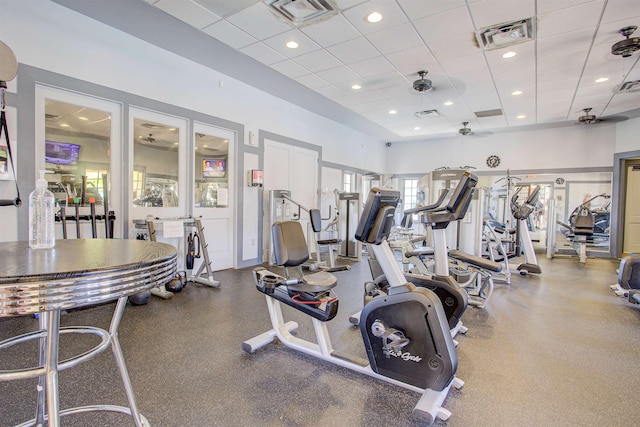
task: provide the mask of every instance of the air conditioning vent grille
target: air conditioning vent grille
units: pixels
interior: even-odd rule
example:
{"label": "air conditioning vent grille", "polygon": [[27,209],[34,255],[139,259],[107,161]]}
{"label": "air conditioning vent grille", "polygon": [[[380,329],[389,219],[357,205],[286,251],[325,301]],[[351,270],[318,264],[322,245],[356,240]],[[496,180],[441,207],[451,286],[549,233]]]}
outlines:
{"label": "air conditioning vent grille", "polygon": [[311,24],[327,18],[338,12],[338,8],[332,0],[264,0],[264,2],[278,17],[287,22],[296,26],[301,26]]}
{"label": "air conditioning vent grille", "polygon": [[478,118],[489,117],[500,116],[503,114],[501,109],[492,109],[494,110],[489,110],[479,111],[474,113]]}
{"label": "air conditioning vent grille", "polygon": [[640,80],[637,80],[633,81],[629,81],[625,82],[619,87],[618,92],[633,92],[640,91]]}
{"label": "air conditioning vent grille", "polygon": [[427,117],[440,117],[440,116],[439,112],[435,109],[431,109],[433,110],[427,110],[419,111],[414,113],[414,116],[418,118]]}

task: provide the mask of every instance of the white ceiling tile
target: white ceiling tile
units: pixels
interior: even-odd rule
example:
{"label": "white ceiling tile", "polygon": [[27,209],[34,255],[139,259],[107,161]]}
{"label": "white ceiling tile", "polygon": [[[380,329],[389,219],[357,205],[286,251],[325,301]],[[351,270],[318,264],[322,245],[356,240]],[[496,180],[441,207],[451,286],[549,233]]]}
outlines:
{"label": "white ceiling tile", "polygon": [[376,32],[366,35],[367,38],[375,48],[383,54],[386,54],[414,47],[421,46],[423,43],[413,26],[408,23],[385,30]]}
{"label": "white ceiling tile", "polygon": [[345,66],[341,66],[334,68],[330,69],[321,71],[317,73],[318,76],[328,81],[329,83],[334,84],[341,83],[353,80],[357,80],[361,77]]}
{"label": "white ceiling tile", "polygon": [[439,60],[444,60],[444,59],[467,55],[475,52],[479,52],[480,50],[473,34],[469,33],[449,37],[436,41],[428,43],[429,48],[435,57]]}
{"label": "white ceiling tile", "polygon": [[227,18],[230,22],[259,40],[262,40],[280,33],[290,30],[292,27],[280,21],[269,9],[264,3],[260,2]]}
{"label": "white ceiling tile", "polygon": [[303,55],[294,58],[294,61],[313,72],[316,72],[340,66],[342,63],[327,51],[322,49]]}
{"label": "white ceiling tile", "polygon": [[239,51],[267,65],[270,65],[277,62],[287,59],[285,56],[279,53],[270,47],[262,43],[256,43],[240,49]]}
{"label": "white ceiling tile", "polygon": [[430,66],[436,66],[436,60],[426,47],[418,47],[392,53],[386,56],[390,63],[403,74],[408,75],[414,73],[416,73],[421,70],[428,70]]}
{"label": "white ceiling tile", "polygon": [[331,98],[343,97],[344,96],[348,94],[333,85],[330,86],[327,86],[319,88],[316,91],[326,97]]}
{"label": "white ceiling tile", "polygon": [[[407,18],[395,1],[385,0],[371,0],[354,7],[342,13],[355,28],[365,35],[373,32],[380,31],[408,22]],[[383,17],[381,21],[377,23],[371,23],[366,20],[366,16],[375,11],[381,13]]]}
{"label": "white ceiling tile", "polygon": [[465,6],[464,0],[429,0],[428,5],[426,5],[424,0],[398,0],[399,5],[412,20],[417,20],[424,17],[438,14],[458,7]]}
{"label": "white ceiling tile", "polygon": [[[299,30],[295,29],[296,30],[291,30],[266,39],[263,41],[264,43],[285,56],[291,58],[306,54],[320,49],[321,47]],[[290,41],[294,41],[298,43],[298,47],[293,49],[287,47],[286,44]]]}
{"label": "white ceiling tile", "polygon": [[[605,11],[602,18],[602,22],[606,23],[625,20],[631,17],[640,18],[640,3],[636,0],[608,0]],[[635,25],[639,25],[636,18]]]}
{"label": "white ceiling tile", "polygon": [[[490,64],[512,64],[535,59],[537,49],[539,52],[539,49],[534,41],[528,41],[506,48],[486,51],[485,53]],[[508,51],[516,52],[516,56],[509,58],[503,58],[502,55]],[[539,47],[539,40],[538,45]]]}
{"label": "white ceiling tile", "polygon": [[540,38],[549,37],[555,35],[567,33],[578,30],[588,28],[595,28],[601,15],[602,11],[603,2],[599,0],[587,4],[557,11],[538,17],[537,36]]}
{"label": "white ceiling tile", "polygon": [[222,20],[204,28],[203,31],[218,40],[236,49],[243,47],[256,42],[258,40],[226,21]]}
{"label": "white ceiling tile", "polygon": [[196,28],[200,29],[221,19],[221,17],[215,14],[190,0],[161,0],[154,4],[154,6],[159,8],[167,13]]}
{"label": "white ceiling tile", "polygon": [[235,0],[231,1],[225,0],[192,0],[195,2],[219,16],[223,17],[227,17],[234,13],[258,3],[263,0]]}
{"label": "white ceiling tile", "polygon": [[355,63],[349,64],[350,68],[361,76],[365,78],[394,71],[395,69],[385,58],[378,56],[366,60]]}
{"label": "white ceiling tile", "polygon": [[418,32],[424,41],[428,44],[432,42],[463,34],[471,39],[474,29],[473,24],[471,20],[466,7],[460,7],[439,14],[415,20],[414,24]]}
{"label": "white ceiling tile", "polygon": [[344,10],[351,8],[359,4],[365,3],[365,2],[369,0],[335,0],[336,3],[339,8],[339,9]]}
{"label": "white ceiling tile", "polygon": [[294,78],[310,74],[309,70],[308,70],[291,60],[286,60],[271,65],[271,69],[272,68],[281,73],[289,77]]}
{"label": "white ceiling tile", "polygon": [[304,85],[312,89],[318,89],[318,88],[330,85],[327,81],[314,74],[309,74],[295,78],[295,80]]}
{"label": "white ceiling tile", "polygon": [[632,110],[637,109],[640,104],[640,92],[633,93],[617,94],[614,98],[602,113],[602,114],[606,116],[613,115],[620,115],[625,116],[624,112]]}
{"label": "white ceiling tile", "polygon": [[537,0],[537,11],[538,15],[548,14],[547,13],[580,5],[595,1],[593,0]]}
{"label": "white ceiling tile", "polygon": [[540,37],[537,42],[537,48],[538,56],[541,57],[560,54],[566,52],[581,50],[585,50],[589,48],[592,42],[594,34],[592,28],[588,28],[549,37]]}
{"label": "white ceiling tile", "polygon": [[334,16],[326,20],[303,27],[301,29],[306,35],[312,39],[322,47],[327,47],[359,37],[360,33],[341,15],[334,15]]}
{"label": "white ceiling tile", "polygon": [[440,64],[443,68],[445,72],[454,74],[460,70],[466,70],[487,69],[487,63],[484,54],[479,51],[467,55],[444,59],[440,61]]}
{"label": "white ceiling tile", "polygon": [[506,1],[504,0],[486,0],[480,2],[474,3],[470,5],[471,13],[472,17],[477,29],[513,21],[530,18],[535,15],[535,1],[531,0]]}
{"label": "white ceiling tile", "polygon": [[566,82],[563,84],[558,84],[554,86],[546,86],[544,90],[539,92],[537,96],[538,104],[546,106],[549,103],[560,101],[566,101],[571,100],[575,92],[578,82],[576,78],[576,82]]}
{"label": "white ceiling tile", "polygon": [[536,64],[535,60],[532,59],[527,61],[514,62],[504,63],[506,62],[492,63],[490,65],[491,73],[495,79],[504,80],[520,79],[524,78],[527,79],[531,78],[535,81]]}
{"label": "white ceiling tile", "polygon": [[582,64],[586,62],[588,51],[587,49],[575,50],[577,51],[566,52],[561,54],[551,55],[539,57],[537,62],[538,66],[538,71],[546,71],[563,68],[568,64]]}
{"label": "white ceiling tile", "polygon": [[560,86],[571,87],[575,88],[575,86],[582,75],[583,67],[581,66],[571,66],[550,70],[538,71],[537,76],[537,82],[539,90],[545,90],[548,88],[551,90],[559,89]]}
{"label": "white ceiling tile", "polygon": [[372,58],[378,55],[378,53],[374,47],[363,37],[360,37],[355,39],[332,46],[326,49],[344,63],[348,64],[361,61],[367,59]]}
{"label": "white ceiling tile", "polygon": [[[621,21],[610,22],[601,25],[598,29],[594,44],[596,45],[607,44],[609,47],[614,44],[625,39],[619,32],[619,30],[625,27],[633,25],[640,25],[640,16],[631,16]],[[640,36],[640,31],[636,30],[632,36],[636,37]]]}

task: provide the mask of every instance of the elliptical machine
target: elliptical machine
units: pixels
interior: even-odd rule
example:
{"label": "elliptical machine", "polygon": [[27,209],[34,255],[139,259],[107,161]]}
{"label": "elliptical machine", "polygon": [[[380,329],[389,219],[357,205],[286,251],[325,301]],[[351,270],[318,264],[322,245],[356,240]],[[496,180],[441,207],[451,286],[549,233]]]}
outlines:
{"label": "elliptical machine", "polygon": [[[288,279],[260,267],[254,269],[253,274],[257,289],[265,295],[273,329],[242,343],[243,350],[252,353],[278,338],[286,346],[312,356],[422,394],[413,411],[414,418],[420,422],[430,424],[437,418],[445,420],[452,414],[441,406],[450,388],[461,388],[464,382],[455,377],[457,366],[457,356],[440,299],[431,291],[407,282],[393,255],[387,241],[400,193],[396,191],[373,188],[369,195],[355,235],[359,241],[369,244],[389,282],[388,295],[373,299],[362,311],[359,324],[368,360],[339,353],[333,349],[326,324],[337,315],[338,300],[331,291],[338,281],[332,274],[324,272]],[[277,264],[286,268],[301,265],[309,255],[301,228],[297,222],[287,221],[274,224],[272,229]],[[285,322],[282,313],[281,302],[311,316],[317,343],[304,340],[290,334],[299,327],[294,321]]]}
{"label": "elliptical machine", "polygon": [[536,205],[538,201],[540,186],[535,186],[525,201],[519,205],[517,202],[518,196],[523,187],[519,187],[516,191],[511,200],[511,208],[513,216],[517,220],[516,235],[516,255],[524,254],[525,262],[519,264],[514,268],[522,275],[526,275],[530,273],[541,274],[542,270],[538,264],[530,233],[527,222],[528,218],[536,209]]}

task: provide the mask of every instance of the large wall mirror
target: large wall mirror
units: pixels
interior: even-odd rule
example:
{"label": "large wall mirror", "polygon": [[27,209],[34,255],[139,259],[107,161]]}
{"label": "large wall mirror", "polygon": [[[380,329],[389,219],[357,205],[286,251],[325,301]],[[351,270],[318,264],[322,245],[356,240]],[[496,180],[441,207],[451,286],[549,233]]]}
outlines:
{"label": "large wall mirror", "polygon": [[[63,205],[84,208],[95,202],[97,214],[102,215],[105,208],[114,211],[116,216],[122,215],[121,194],[113,194],[113,188],[121,188],[121,142],[119,136],[121,106],[116,103],[42,86],[37,88],[36,141],[36,170],[45,170],[49,172],[45,177],[58,202]],[[115,236],[121,237],[122,227],[116,227],[114,231]],[[61,226],[58,226],[57,237],[62,238]],[[99,229],[99,237],[105,230]],[[88,236],[82,232],[81,237]]]}
{"label": "large wall mirror", "polygon": [[[499,175],[485,175],[480,177],[479,186],[491,188],[491,199],[488,205],[488,216],[495,220],[508,223],[510,219],[510,199],[520,187],[519,200],[525,200],[535,186],[540,186],[538,208],[527,221],[535,249],[541,251],[546,250],[548,233],[553,233],[557,253],[571,255],[576,254],[573,243],[572,228],[579,206],[587,206],[592,212],[594,219],[594,232],[587,242],[587,252],[592,256],[604,256],[610,254],[612,190],[612,172],[595,171],[590,172],[552,173],[514,175],[510,176],[512,185],[509,189],[506,177]],[[549,217],[549,200],[555,200],[555,217]]]}
{"label": "large wall mirror", "polygon": [[151,215],[159,217],[165,217],[185,214],[185,171],[180,168],[180,160],[186,147],[186,120],[149,111],[131,108],[130,117],[130,134],[132,138],[132,164],[130,193],[133,219],[139,219]]}

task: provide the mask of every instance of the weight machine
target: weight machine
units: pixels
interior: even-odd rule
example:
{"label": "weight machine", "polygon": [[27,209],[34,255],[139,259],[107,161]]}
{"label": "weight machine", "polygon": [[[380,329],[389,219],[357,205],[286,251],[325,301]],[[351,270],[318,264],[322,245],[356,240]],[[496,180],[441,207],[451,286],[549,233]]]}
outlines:
{"label": "weight machine", "polygon": [[[200,218],[188,217],[166,218],[162,219],[157,217],[144,220],[134,220],[135,229],[144,230],[138,234],[138,238],[148,237],[149,241],[157,241],[156,230],[156,224],[163,225],[170,222],[181,221],[184,232],[184,238],[186,242],[197,242],[197,248],[187,246],[188,254],[184,257],[195,256],[203,256],[203,261],[197,270],[195,274],[187,275],[186,281],[213,288],[220,288],[221,282],[214,279],[214,277],[203,227]],[[164,285],[159,285],[150,290],[152,294],[161,298],[166,299],[172,298],[174,294],[166,289]],[[186,269],[192,272],[193,264],[189,265],[189,261],[185,259],[185,265]],[[144,236],[146,231],[147,236]]]}

